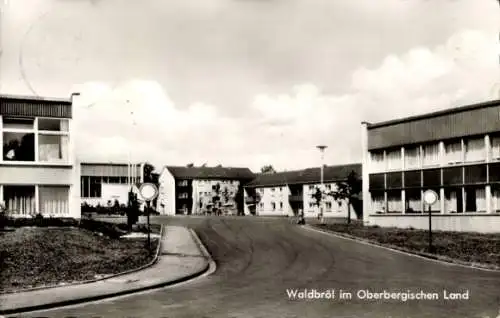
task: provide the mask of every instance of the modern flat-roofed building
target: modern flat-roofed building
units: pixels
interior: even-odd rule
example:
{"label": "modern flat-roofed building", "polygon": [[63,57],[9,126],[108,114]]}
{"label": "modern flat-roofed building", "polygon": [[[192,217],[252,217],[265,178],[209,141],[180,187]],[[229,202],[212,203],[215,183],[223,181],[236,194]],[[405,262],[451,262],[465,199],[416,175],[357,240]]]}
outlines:
{"label": "modern flat-roofed building", "polygon": [[80,181],[81,185],[81,203],[94,207],[99,205],[104,207],[114,203],[116,199],[121,204],[128,204],[128,194],[131,188],[137,193],[137,184],[144,183],[144,163],[135,163],[130,165],[126,163],[103,163],[81,162],[81,177]]}
{"label": "modern flat-roofed building", "polygon": [[412,117],[373,124],[362,123],[363,173],[363,189],[364,219],[365,224],[383,226],[408,227],[428,229],[428,209],[423,200],[424,191],[433,190],[438,194],[439,200],[431,206],[433,228],[440,230],[461,231],[500,232],[500,100],[495,100]]}
{"label": "modern flat-roofed building", "polygon": [[[257,174],[255,179],[245,186],[245,213],[248,214],[262,216],[290,216],[297,215],[301,210],[306,217],[315,217],[319,214],[319,209],[313,196],[316,191],[321,185],[321,167],[300,170],[271,173],[263,173]],[[335,190],[339,182],[345,181],[350,173],[353,172],[359,177],[361,177],[361,164],[349,164],[347,165],[324,166],[323,177],[324,192],[330,192]],[[324,204],[324,217],[336,217],[343,218],[348,216],[347,202],[339,203],[330,196],[326,196],[323,200]],[[354,209],[361,209],[360,205],[351,208],[353,219],[355,215]]]}
{"label": "modern flat-roofed building", "polygon": [[32,217],[38,214],[45,216],[80,218],[80,206],[79,198],[80,188],[79,165],[76,160],[74,143],[75,139],[75,134],[73,122],[73,98],[64,99],[18,96],[0,95],[0,145],[2,145],[2,155],[0,163],[0,201],[3,202],[9,215],[20,217]]}

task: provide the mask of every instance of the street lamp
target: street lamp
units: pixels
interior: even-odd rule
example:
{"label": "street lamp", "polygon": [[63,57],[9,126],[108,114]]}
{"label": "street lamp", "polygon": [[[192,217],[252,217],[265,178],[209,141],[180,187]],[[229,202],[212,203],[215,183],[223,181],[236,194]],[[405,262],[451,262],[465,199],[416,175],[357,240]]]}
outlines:
{"label": "street lamp", "polygon": [[[321,189],[321,193],[323,194],[324,188],[324,155],[325,149],[328,147],[325,145],[319,145],[315,147],[320,150],[321,156],[320,178]],[[323,211],[323,197],[320,202],[320,221],[323,225],[324,222]]]}

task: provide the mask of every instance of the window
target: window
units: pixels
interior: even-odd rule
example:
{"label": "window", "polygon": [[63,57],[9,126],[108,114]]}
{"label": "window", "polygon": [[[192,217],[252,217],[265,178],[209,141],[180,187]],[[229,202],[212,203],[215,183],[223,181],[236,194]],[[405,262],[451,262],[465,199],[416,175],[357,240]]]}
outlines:
{"label": "window", "polygon": [[283,210],[283,202],[280,202],[280,210]]}
{"label": "window", "polygon": [[326,190],[331,190],[332,188],[330,184],[327,184],[326,186]]}
{"label": "window", "polygon": [[178,198],[183,199],[188,198],[188,194],[186,193],[180,193],[178,197]]}
{"label": "window", "polygon": [[494,160],[499,160],[500,158],[500,136],[495,136],[491,138],[491,159]]}
{"label": "window", "polygon": [[69,121],[66,119],[42,118],[38,118],[38,160],[42,162],[69,162]]}
{"label": "window", "polygon": [[271,190],[272,192],[276,192],[274,191],[277,189],[273,188]]}
{"label": "window", "polygon": [[[36,119],[39,127],[35,131],[35,119],[17,118],[3,117],[3,136],[4,140],[3,149],[3,159],[9,161],[35,161],[37,151],[38,155],[39,162],[69,162],[69,120],[65,119],[43,118]],[[36,139],[38,139],[38,149],[35,149]]]}
{"label": "window", "polygon": [[405,213],[421,213],[422,211],[422,201],[421,190],[419,189],[409,189],[405,190]]}
{"label": "window", "polygon": [[465,160],[466,162],[470,162],[485,161],[486,159],[486,150],[485,141],[483,137],[480,138],[468,139],[464,141]]}
{"label": "window", "polygon": [[485,212],[486,210],[485,187],[465,187],[465,212]]}
{"label": "window", "polygon": [[120,177],[120,183],[123,184],[127,184],[128,182],[127,177]]}
{"label": "window", "polygon": [[387,167],[387,170],[400,170],[402,167],[401,148],[389,151],[386,152]]}
{"label": "window", "polygon": [[381,172],[385,171],[384,153],[383,151],[379,151],[377,152],[371,152],[370,155],[370,168],[371,172]]}
{"label": "window", "polygon": [[401,213],[402,211],[401,191],[399,190],[395,190],[393,191],[388,191],[387,196],[387,205],[388,213]]}
{"label": "window", "polygon": [[9,132],[4,129],[3,132],[3,160],[12,161],[35,161],[35,134],[27,132]]}
{"label": "window", "polygon": [[331,211],[332,209],[332,203],[330,202],[325,202],[325,206],[326,210]]}
{"label": "window", "polygon": [[314,190],[315,189],[314,185],[309,185],[309,190]]}
{"label": "window", "polygon": [[378,192],[372,192],[370,193],[371,197],[371,209],[374,213],[378,214],[382,214],[386,212],[385,203],[385,199],[384,194],[385,193],[381,192],[376,191]]}
{"label": "window", "polygon": [[109,183],[114,184],[119,183],[120,179],[119,177],[109,177],[105,178],[108,184]]}
{"label": "window", "polygon": [[92,198],[101,198],[102,194],[102,189],[101,178],[99,177],[90,177],[89,192],[89,197]]}
{"label": "window", "polygon": [[4,186],[4,199],[7,210],[9,214],[26,215],[32,215],[36,214],[35,191],[35,186]]}
{"label": "window", "polygon": [[440,163],[439,158],[439,144],[427,144],[429,145],[424,145],[422,148],[422,156],[423,166],[430,166],[439,165]]}
{"label": "window", "polygon": [[446,188],[445,191],[445,203],[444,201],[445,209],[445,213],[462,213],[463,211],[462,189],[461,187],[457,187],[455,188]]}
{"label": "window", "polygon": [[39,186],[39,209],[40,213],[45,215],[62,216],[69,214],[69,186]]}
{"label": "window", "polygon": [[492,202],[491,207],[493,212],[500,212],[500,186],[498,185],[494,185],[491,190],[492,192]]}
{"label": "window", "polygon": [[188,185],[188,181],[186,180],[182,180],[177,182],[178,186],[186,186]]}
{"label": "window", "polygon": [[309,202],[309,208],[314,208],[314,203],[313,202]]}
{"label": "window", "polygon": [[406,147],[404,151],[405,169],[415,169],[420,167],[420,147],[408,147],[407,149]]}
{"label": "window", "polygon": [[264,203],[260,203],[259,206],[261,209],[264,209]]}
{"label": "window", "polygon": [[69,130],[69,121],[65,119],[45,118],[38,118],[38,130],[43,131],[64,132],[68,132]]}
{"label": "window", "polygon": [[272,202],[271,204],[273,212],[275,209],[276,211],[276,203]]}
{"label": "window", "polygon": [[449,142],[445,144],[445,159],[447,164],[451,164],[458,163],[462,162],[462,148],[461,141],[456,141],[452,142]]}

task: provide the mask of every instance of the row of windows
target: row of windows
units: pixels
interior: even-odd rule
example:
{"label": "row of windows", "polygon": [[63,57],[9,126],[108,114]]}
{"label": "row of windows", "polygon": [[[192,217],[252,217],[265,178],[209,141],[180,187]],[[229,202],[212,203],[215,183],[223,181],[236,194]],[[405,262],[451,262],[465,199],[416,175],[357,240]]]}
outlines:
{"label": "row of windows", "polygon": [[[81,179],[81,194],[80,194],[82,198],[102,198],[102,184],[128,184],[128,177],[98,177],[82,176]],[[136,178],[136,183],[140,182],[140,178]]]}
{"label": "row of windows", "polygon": [[[220,180],[222,181],[217,181],[217,183],[224,184],[229,184],[231,185],[239,183],[237,182],[239,181],[229,180]],[[177,181],[177,183],[178,186],[187,186],[189,183],[189,181],[187,180],[181,180]],[[211,183],[215,182],[212,180],[197,180],[200,184]]]}
{"label": "row of windows", "polygon": [[[485,186],[468,186],[464,187],[458,187],[444,188],[444,197],[440,197],[430,208],[433,213],[453,213],[476,212],[486,212],[488,203],[490,205],[491,211],[500,212],[500,187],[492,187],[491,192],[491,199],[489,203],[486,199],[486,190]],[[382,192],[371,192],[371,212],[379,214],[392,213],[421,213],[426,212],[430,209],[423,200],[423,190],[411,189],[393,190]],[[440,196],[440,188],[433,188],[434,191]],[[443,200],[443,210],[442,209],[441,200]]]}
{"label": "row of windows", "polygon": [[[328,210],[332,210],[333,206],[332,202],[325,202],[325,209]],[[275,211],[277,206],[275,202],[271,202],[271,208],[274,212]],[[265,207],[264,201],[259,204],[260,209],[264,209]],[[315,206],[316,205],[312,202],[309,202],[309,208],[314,208]],[[283,208],[283,202],[279,202],[279,209],[282,210]]]}
{"label": "row of windows", "polygon": [[[270,188],[271,192],[277,192],[277,191],[281,192],[287,187],[273,187],[275,188]],[[308,188],[310,191],[314,191],[317,187],[317,185],[309,185]],[[330,184],[325,184],[324,186],[326,190],[332,190],[332,185]],[[256,191],[261,194],[263,194],[265,188],[257,188],[257,190]]]}
{"label": "row of windows", "polygon": [[420,187],[447,186],[454,185],[456,186],[469,184],[494,183],[500,182],[500,163],[463,166],[456,167],[406,171],[370,174],[369,177],[369,189],[373,190],[386,189],[392,189],[414,187]]}
{"label": "row of windows", "polygon": [[477,162],[486,161],[489,157],[492,161],[500,159],[500,136],[493,136],[489,139],[483,136],[479,137],[458,139],[448,141],[431,143],[423,145],[417,145],[400,147],[389,150],[374,151],[370,152],[370,171],[377,172],[406,169],[417,169],[417,168],[469,162]]}
{"label": "row of windows", "polygon": [[69,120],[65,119],[41,118],[20,118],[2,117],[2,159],[5,161],[21,161],[32,162],[37,161],[42,162],[69,163]]}

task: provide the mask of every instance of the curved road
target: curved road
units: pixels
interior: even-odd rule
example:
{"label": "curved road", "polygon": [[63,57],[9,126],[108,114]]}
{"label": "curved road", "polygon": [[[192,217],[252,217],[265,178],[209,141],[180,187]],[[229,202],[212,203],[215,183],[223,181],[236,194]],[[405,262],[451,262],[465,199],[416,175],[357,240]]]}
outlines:
{"label": "curved road", "polygon": [[[156,222],[186,225],[195,229],[217,263],[217,271],[211,275],[185,285],[100,302],[42,312],[32,313],[30,317],[176,317],[232,317],[236,318],[265,317],[443,317],[496,318],[500,308],[500,273],[488,272],[446,265],[402,254],[307,230],[291,224],[283,219],[238,217],[212,217],[204,218],[181,218],[156,218]],[[361,300],[356,298],[356,291],[366,289],[373,291],[413,291],[438,292],[441,299],[443,290],[450,292],[469,290],[470,300],[412,300],[407,302],[383,300]],[[308,300],[290,300],[285,290],[305,288],[321,291],[331,289],[353,292],[353,300],[328,299]]]}

